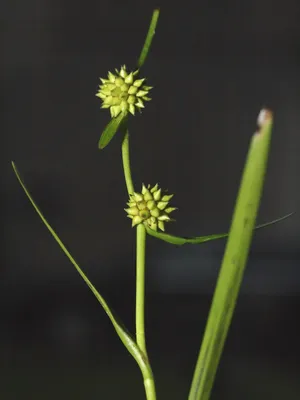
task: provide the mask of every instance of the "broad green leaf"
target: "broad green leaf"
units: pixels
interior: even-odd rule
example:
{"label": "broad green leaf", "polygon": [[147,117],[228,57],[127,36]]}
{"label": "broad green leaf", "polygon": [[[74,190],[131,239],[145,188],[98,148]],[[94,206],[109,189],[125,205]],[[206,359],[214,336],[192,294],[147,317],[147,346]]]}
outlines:
{"label": "broad green leaf", "polygon": [[150,48],[155,32],[156,26],[158,21],[160,10],[158,9],[154,9],[149,28],[143,47],[140,55],[138,61],[137,66],[139,70],[143,65],[146,59],[149,52]]}
{"label": "broad green leaf", "polygon": [[[175,236],[170,234],[165,233],[152,230],[152,229],[146,226],[147,233],[152,236],[156,238],[164,241],[178,246],[186,244],[200,244],[206,242],[223,238],[228,237],[229,233],[215,234],[205,236],[193,237],[188,238]],[[280,222],[294,214],[295,213],[289,213],[289,214],[269,222],[258,225],[253,229],[259,229]]]}
{"label": "broad green leaf", "polygon": [[120,113],[117,117],[112,118],[103,131],[98,144],[99,149],[103,149],[108,145],[115,135],[121,126],[122,122],[124,122],[128,114],[124,113]]}
{"label": "broad green leaf", "polygon": [[209,400],[215,376],[234,310],[248,256],[254,228],[260,202],[268,157],[272,126],[272,114],[267,110],[262,110],[258,119],[259,128],[252,138],[235,207],[228,239],[213,298],[207,323],[196,366],[189,396],[189,400]]}
{"label": "broad green leaf", "polygon": [[88,278],[74,258],[54,230],[50,225],[36,204],[28,190],[17,169],[16,165],[12,161],[12,166],[19,182],[32,205],[39,216],[51,234],[62,250],[74,266],[84,281],[90,289],[105,311],[112,323],[119,337],[129,352],[134,358],[139,366],[143,375],[145,384],[146,385],[149,380],[153,379],[153,377],[150,365],[147,359],[139,348],[134,340],[124,327],[118,321],[112,312],[107,303]]}

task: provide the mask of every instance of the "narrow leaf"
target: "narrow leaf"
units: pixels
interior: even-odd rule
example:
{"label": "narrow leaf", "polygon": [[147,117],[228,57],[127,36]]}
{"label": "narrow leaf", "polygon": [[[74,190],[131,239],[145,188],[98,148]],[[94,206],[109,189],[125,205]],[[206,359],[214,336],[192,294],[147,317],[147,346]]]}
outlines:
{"label": "narrow leaf", "polygon": [[[180,237],[161,232],[155,231],[146,226],[147,233],[152,236],[156,238],[164,241],[178,246],[186,244],[200,244],[206,242],[223,238],[228,237],[229,233],[215,234],[204,236],[186,238],[184,237]],[[269,222],[258,225],[253,229],[259,229],[280,222],[294,214],[295,213],[289,213],[289,214]]]}
{"label": "narrow leaf", "polygon": [[154,9],[153,13],[146,38],[140,55],[138,61],[137,66],[139,70],[143,65],[146,59],[149,52],[150,48],[155,32],[156,26],[157,24],[160,11],[159,9]]}
{"label": "narrow leaf", "polygon": [[116,117],[111,119],[109,123],[107,125],[102,133],[99,141],[98,144],[99,149],[103,149],[108,145],[115,135],[120,127],[122,123],[125,119],[126,117],[126,113],[121,113]]}
{"label": "narrow leaf", "polygon": [[119,337],[129,352],[134,358],[139,366],[143,375],[145,381],[148,379],[153,379],[151,368],[147,359],[139,348],[134,340],[124,327],[119,322],[112,312],[104,298],[100,294],[88,278],[74,258],[70,253],[64,244],[50,225],[36,204],[28,190],[17,169],[16,165],[12,161],[12,166],[19,182],[32,205],[39,216],[51,234],[62,250],[74,266],[84,281],[90,289],[103,308],[110,319]]}
{"label": "narrow leaf", "polygon": [[259,128],[252,138],[236,203],[228,239],[208,319],[194,374],[194,375],[188,400],[209,400],[215,376],[234,310],[248,256],[257,214],[260,202],[268,157],[272,126],[272,114],[267,110],[262,110],[258,119]]}

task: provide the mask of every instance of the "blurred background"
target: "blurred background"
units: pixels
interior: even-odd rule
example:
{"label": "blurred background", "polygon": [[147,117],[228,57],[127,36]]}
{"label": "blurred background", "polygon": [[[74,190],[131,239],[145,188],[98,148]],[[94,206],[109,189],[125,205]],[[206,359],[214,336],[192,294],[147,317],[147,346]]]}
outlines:
{"label": "blurred background", "polygon": [[[183,236],[227,232],[250,138],[256,127],[256,119],[260,108],[266,106],[274,110],[275,122],[267,178],[258,222],[262,223],[294,211],[295,215],[281,223],[257,232],[212,396],[213,400],[300,399],[300,348],[299,337],[300,287],[299,204],[300,140],[299,136],[300,116],[300,3],[296,0],[277,1],[255,0],[246,2],[225,0],[174,2],[170,0],[152,1],[89,0],[84,1],[52,0],[1,2],[1,131],[1,214],[2,225],[0,329],[1,396],[3,400],[34,399],[145,399],[139,370],[118,339],[106,315],[40,221],[16,180],[9,161],[15,161],[34,198],[89,277],[130,330],[134,330],[135,233],[123,211],[127,198],[120,155],[121,136],[116,136],[109,147],[100,152],[96,146],[101,133],[110,118],[95,95],[101,77],[124,63],[134,69],[154,7],[160,6],[161,14],[152,49],[143,71],[153,89],[150,101],[141,116],[131,119],[131,146],[133,174],[137,189],[143,183],[158,184],[176,194],[172,203],[178,207],[176,224],[168,224],[168,232]],[[186,399],[225,244],[224,240],[196,246],[175,247],[149,237],[147,244],[147,339],[157,385],[158,399]]]}

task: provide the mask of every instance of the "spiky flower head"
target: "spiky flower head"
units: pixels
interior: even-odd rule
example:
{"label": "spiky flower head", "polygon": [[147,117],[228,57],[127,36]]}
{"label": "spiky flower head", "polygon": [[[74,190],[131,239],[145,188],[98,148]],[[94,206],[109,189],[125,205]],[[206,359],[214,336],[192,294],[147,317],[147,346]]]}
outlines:
{"label": "spiky flower head", "polygon": [[142,193],[135,193],[131,195],[128,204],[129,208],[125,209],[128,215],[127,216],[132,219],[132,226],[142,223],[155,231],[159,228],[160,230],[164,231],[164,222],[173,221],[169,216],[172,211],[176,210],[176,208],[168,206],[169,201],[173,196],[173,194],[169,195],[163,195],[161,190],[157,184],[153,187],[142,185]]}
{"label": "spiky flower head", "polygon": [[141,79],[137,79],[137,77],[139,70],[128,73],[124,64],[119,71],[115,68],[116,74],[108,72],[108,78],[106,79],[100,78],[102,84],[99,85],[99,89],[96,96],[103,100],[102,108],[110,108],[111,117],[117,117],[121,112],[135,114],[136,107],[140,112],[144,105],[144,101],[152,100],[147,96],[149,91],[153,87],[143,85],[145,78]]}

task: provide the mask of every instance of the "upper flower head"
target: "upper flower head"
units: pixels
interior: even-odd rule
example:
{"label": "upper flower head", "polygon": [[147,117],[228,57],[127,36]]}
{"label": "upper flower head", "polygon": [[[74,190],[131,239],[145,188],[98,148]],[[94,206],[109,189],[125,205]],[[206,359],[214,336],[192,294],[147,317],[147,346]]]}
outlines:
{"label": "upper flower head", "polygon": [[100,78],[102,83],[99,87],[99,91],[95,95],[103,100],[102,108],[110,108],[111,117],[117,117],[122,112],[126,113],[129,111],[133,116],[135,113],[135,106],[140,110],[145,107],[143,101],[147,101],[152,100],[147,95],[149,91],[153,87],[143,85],[145,78],[141,79],[136,79],[136,76],[140,70],[128,73],[124,64],[119,71],[116,68],[116,76],[109,71],[107,79]]}
{"label": "upper flower head", "polygon": [[158,228],[164,231],[164,223],[173,220],[168,216],[172,211],[176,210],[176,208],[168,206],[169,201],[174,195],[162,195],[161,189],[159,189],[157,184],[153,187],[142,185],[142,193],[135,193],[131,195],[128,204],[129,208],[125,210],[130,218],[132,219],[132,226],[142,223],[149,227],[153,230],[157,231]]}

